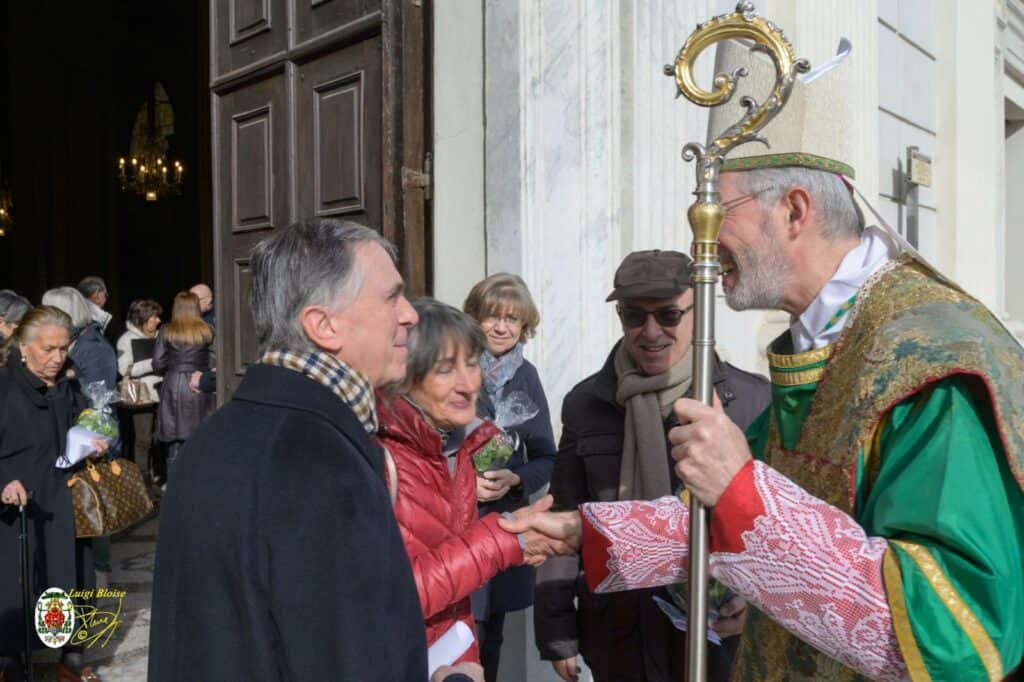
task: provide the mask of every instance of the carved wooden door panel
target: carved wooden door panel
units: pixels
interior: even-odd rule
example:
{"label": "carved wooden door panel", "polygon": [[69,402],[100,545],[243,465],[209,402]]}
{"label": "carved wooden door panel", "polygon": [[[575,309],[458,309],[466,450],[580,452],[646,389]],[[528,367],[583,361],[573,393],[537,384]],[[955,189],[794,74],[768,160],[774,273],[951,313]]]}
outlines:
{"label": "carved wooden door panel", "polygon": [[413,293],[427,293],[429,287],[425,160],[428,149],[427,34],[429,3],[419,0],[212,0],[210,13],[215,279],[217,307],[218,391],[222,401],[232,394],[248,365],[257,359],[258,349],[249,305],[249,252],[259,240],[296,220],[317,216],[351,219],[379,230],[399,247],[402,270]]}

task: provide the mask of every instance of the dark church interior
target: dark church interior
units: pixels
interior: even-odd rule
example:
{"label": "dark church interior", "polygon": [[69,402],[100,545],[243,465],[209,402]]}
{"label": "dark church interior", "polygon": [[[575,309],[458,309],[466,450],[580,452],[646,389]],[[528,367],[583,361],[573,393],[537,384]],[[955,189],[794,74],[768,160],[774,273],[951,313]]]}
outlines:
{"label": "dark church interior", "polygon": [[[102,0],[84,3],[9,0],[0,5],[0,194],[9,198],[11,219],[0,239],[0,289],[12,288],[36,303],[47,288],[75,284],[85,275],[100,275],[111,293],[107,309],[115,316],[107,334],[121,333],[127,303],[139,297],[154,298],[168,310],[175,293],[201,281],[213,282],[213,250],[210,181],[209,6],[207,2],[159,0]],[[179,193],[171,191],[153,201],[131,189],[121,190],[118,159],[129,157],[136,117],[148,101],[150,113],[159,83],[173,111],[173,132],[166,135],[168,162],[179,161],[183,168]]]}

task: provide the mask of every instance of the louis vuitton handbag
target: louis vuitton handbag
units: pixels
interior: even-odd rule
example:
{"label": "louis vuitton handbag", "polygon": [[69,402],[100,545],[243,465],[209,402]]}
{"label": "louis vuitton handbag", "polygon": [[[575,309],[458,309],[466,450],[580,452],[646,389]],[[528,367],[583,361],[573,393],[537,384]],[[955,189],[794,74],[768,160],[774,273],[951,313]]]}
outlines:
{"label": "louis vuitton handbag", "polygon": [[84,468],[69,477],[67,484],[71,490],[77,538],[88,538],[109,535],[130,526],[146,517],[154,508],[140,470],[133,462],[120,458],[116,458],[96,463],[89,461]]}

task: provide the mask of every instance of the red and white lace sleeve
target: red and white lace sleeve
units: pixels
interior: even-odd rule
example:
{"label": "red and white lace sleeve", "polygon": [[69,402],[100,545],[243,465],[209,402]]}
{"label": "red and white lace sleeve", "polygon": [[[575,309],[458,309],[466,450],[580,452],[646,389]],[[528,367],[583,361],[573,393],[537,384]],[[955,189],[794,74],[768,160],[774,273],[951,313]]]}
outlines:
{"label": "red and white lace sleeve", "polygon": [[[887,545],[885,538],[868,537],[853,518],[810,494],[763,463],[751,461],[737,474],[716,505],[711,522],[711,574],[801,639],[840,662],[878,680],[903,679],[906,673],[893,627],[883,580],[882,564]],[[580,507],[584,525],[583,559],[588,585],[595,592],[617,591],[669,584],[686,578],[688,512],[677,498],[662,498],[653,502],[590,503]]]}
{"label": "red and white lace sleeve", "polygon": [[580,508],[583,525],[582,555],[588,588],[594,593],[614,592],[665,585],[686,579],[688,548],[688,509],[677,497],[667,496],[649,502],[643,501],[595,503],[582,504]]}

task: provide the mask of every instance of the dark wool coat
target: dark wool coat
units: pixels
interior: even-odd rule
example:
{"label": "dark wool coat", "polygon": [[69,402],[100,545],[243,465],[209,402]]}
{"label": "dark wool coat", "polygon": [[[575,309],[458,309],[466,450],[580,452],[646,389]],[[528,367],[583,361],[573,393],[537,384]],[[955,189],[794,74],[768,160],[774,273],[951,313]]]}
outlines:
{"label": "dark wool coat", "polygon": [[186,440],[200,423],[216,410],[216,394],[201,391],[197,394],[189,388],[189,379],[194,370],[204,372],[215,365],[213,344],[189,345],[168,341],[161,329],[156,338],[152,365],[156,373],[164,374],[164,380],[160,388],[160,402],[158,406],[155,437],[161,441]]}
{"label": "dark wool coat", "polygon": [[116,387],[118,371],[116,353],[114,348],[104,335],[98,323],[92,322],[82,329],[75,338],[69,352],[69,357],[77,369],[79,382],[83,388],[89,384],[98,381],[103,381],[106,387],[113,391]]}
{"label": "dark wool coat", "polygon": [[[540,410],[535,417],[511,429],[520,436],[521,446],[510,461],[509,468],[521,478],[522,484],[500,500],[480,504],[480,514],[511,511],[529,503],[529,497],[542,489],[550,481],[556,449],[547,399],[535,366],[526,359],[503,389],[503,396],[515,391],[523,391]],[[524,565],[512,568],[498,575],[486,586],[473,595],[473,615],[476,620],[486,620],[491,614],[521,610],[532,605],[536,568]],[[478,403],[478,415],[488,419],[494,419],[495,408],[485,391],[481,391]]]}
{"label": "dark wool coat", "polygon": [[[392,455],[398,482],[394,511],[411,561],[426,625],[427,642],[432,645],[459,620],[474,630],[469,595],[500,570],[522,562],[523,554],[517,537],[498,528],[496,513],[477,519],[476,474],[471,459],[500,430],[486,420],[467,435],[455,455],[455,476],[451,474],[440,436],[426,421],[419,410],[402,397],[379,401],[380,440]],[[458,661],[480,661],[476,642]]]}
{"label": "dark wool coat", "polygon": [[[58,456],[63,453],[67,431],[73,424],[74,418],[87,404],[79,389],[73,366],[69,363],[55,385],[49,388],[23,366],[16,346],[11,353],[6,367],[0,368],[0,488],[17,479],[33,494],[28,504],[30,568],[33,606],[40,593],[50,587],[59,587],[67,591],[74,589],[91,589],[94,585],[94,573],[90,557],[86,557],[88,571],[80,571],[84,581],[76,578],[76,542],[70,490],[66,484],[70,471],[54,467]],[[20,580],[20,524],[17,506],[0,505],[0,655],[10,655],[21,650],[24,632]],[[38,639],[33,637],[35,646],[43,647]]]}
{"label": "dark wool coat", "polygon": [[149,682],[189,680],[306,681],[314,680],[421,681],[427,677],[424,625],[412,573],[383,478],[383,457],[350,409],[327,388],[290,369],[253,364],[231,400],[197,429],[182,450],[162,505],[153,590]]}
{"label": "dark wool coat", "polygon": [[[686,634],[676,630],[651,598],[655,593],[667,599],[664,590],[638,590],[613,594],[593,595],[585,588],[577,557],[559,557],[548,561],[538,572],[534,611],[536,643],[544,660],[560,660],[581,653],[599,682],[626,680],[655,682],[683,680]],[[562,413],[563,427],[551,485],[555,509],[574,509],[583,502],[617,500],[626,411],[615,399],[617,380],[614,365],[617,344],[600,371],[576,385],[564,400]],[[743,430],[770,404],[770,386],[765,378],[741,370],[715,357],[714,386],[728,415]],[[739,637],[733,637],[720,648],[709,644],[708,680],[725,680]],[[665,422],[665,434],[678,423],[673,413]],[[668,456],[673,490],[680,485]]]}

